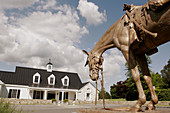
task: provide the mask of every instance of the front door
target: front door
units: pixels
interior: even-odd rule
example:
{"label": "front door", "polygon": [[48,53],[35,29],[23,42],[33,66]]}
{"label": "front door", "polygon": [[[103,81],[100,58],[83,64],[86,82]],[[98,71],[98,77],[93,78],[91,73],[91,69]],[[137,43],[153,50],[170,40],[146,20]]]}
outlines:
{"label": "front door", "polygon": [[55,92],[48,92],[47,100],[48,98],[48,100],[55,99]]}

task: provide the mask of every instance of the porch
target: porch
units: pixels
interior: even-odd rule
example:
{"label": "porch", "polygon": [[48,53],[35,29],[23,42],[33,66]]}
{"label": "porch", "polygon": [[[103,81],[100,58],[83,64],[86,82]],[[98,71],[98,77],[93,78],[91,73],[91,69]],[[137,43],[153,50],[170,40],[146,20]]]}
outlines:
{"label": "porch", "polygon": [[66,89],[60,90],[62,89],[58,90],[56,89],[50,90],[52,89],[48,90],[50,89],[39,89],[31,88],[30,91],[30,96],[31,98],[29,99],[39,99],[46,100],[57,99],[55,100],[63,102],[64,99],[73,100],[77,100],[77,92],[79,91],[75,90]]}

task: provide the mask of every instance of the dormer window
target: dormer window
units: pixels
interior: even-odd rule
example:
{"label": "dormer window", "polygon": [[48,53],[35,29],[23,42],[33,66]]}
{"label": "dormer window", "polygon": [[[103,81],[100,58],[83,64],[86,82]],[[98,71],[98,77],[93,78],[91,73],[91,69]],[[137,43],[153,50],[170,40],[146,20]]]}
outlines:
{"label": "dormer window", "polygon": [[55,76],[53,74],[49,76],[48,79],[48,84],[50,85],[54,85],[55,83]]}
{"label": "dormer window", "polygon": [[33,83],[35,84],[39,84],[40,82],[40,74],[37,72],[38,73],[34,74],[33,79]]}
{"label": "dormer window", "polygon": [[62,80],[63,87],[64,86],[69,86],[69,78],[70,77],[66,76],[60,80]]}

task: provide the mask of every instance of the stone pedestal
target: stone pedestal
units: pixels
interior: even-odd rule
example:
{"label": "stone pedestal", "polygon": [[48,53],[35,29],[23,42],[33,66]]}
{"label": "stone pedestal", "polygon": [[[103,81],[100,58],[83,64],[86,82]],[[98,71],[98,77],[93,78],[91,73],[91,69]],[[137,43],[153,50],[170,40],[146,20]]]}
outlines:
{"label": "stone pedestal", "polygon": [[131,112],[121,111],[113,111],[101,109],[80,109],[82,110],[78,110],[77,113],[129,113]]}
{"label": "stone pedestal", "polygon": [[[79,113],[135,113],[130,111],[128,111],[124,110],[126,111],[115,111],[107,110],[99,108],[97,109],[81,109],[76,112]],[[156,111],[158,110],[154,111],[149,111],[145,110],[145,111],[142,112],[144,113],[169,113],[169,110],[160,110]],[[143,113],[141,112],[135,112],[136,113]]]}

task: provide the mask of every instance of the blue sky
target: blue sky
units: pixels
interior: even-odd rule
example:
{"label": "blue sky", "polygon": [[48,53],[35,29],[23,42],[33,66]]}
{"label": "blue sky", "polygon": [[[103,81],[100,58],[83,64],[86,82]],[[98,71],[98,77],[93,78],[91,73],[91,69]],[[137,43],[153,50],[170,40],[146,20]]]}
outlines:
{"label": "blue sky", "polygon": [[[94,47],[96,43],[108,28],[124,14],[122,10],[124,3],[131,4],[140,5],[145,4],[147,0],[83,0],[17,0],[0,0],[0,30],[1,28],[0,37],[0,70],[7,71],[14,71],[16,66],[33,67],[43,69],[45,69],[47,63],[49,58],[51,58],[54,65],[54,69],[60,71],[66,71],[77,72],[82,80],[83,81],[91,81],[88,75],[88,67],[83,67],[87,56],[80,51],[83,49],[90,51]],[[104,60],[104,65],[105,87],[108,92],[111,85],[121,80],[125,80],[126,78],[124,68],[125,60],[120,52],[116,49],[111,49],[103,54]],[[170,57],[170,44],[169,42],[158,47],[159,52],[151,56],[152,62],[151,69],[155,72],[159,72],[168,61]]]}

